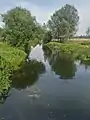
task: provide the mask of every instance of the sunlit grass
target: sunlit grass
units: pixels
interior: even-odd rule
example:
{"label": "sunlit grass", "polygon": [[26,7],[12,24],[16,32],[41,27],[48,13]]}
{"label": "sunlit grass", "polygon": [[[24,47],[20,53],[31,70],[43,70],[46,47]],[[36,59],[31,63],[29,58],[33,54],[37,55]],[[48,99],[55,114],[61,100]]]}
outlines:
{"label": "sunlit grass", "polygon": [[68,42],[63,43],[55,42],[51,42],[45,45],[48,47],[54,52],[58,52],[56,51],[61,52],[72,55],[74,59],[78,59],[84,61],[84,62],[90,60],[90,42],[77,42],[79,43],[75,42],[68,41]]}

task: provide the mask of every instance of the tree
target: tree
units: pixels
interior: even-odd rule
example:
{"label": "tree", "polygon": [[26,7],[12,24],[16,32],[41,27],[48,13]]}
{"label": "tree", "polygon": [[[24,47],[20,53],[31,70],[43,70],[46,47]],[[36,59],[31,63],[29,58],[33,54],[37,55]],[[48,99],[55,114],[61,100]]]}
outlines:
{"label": "tree", "polygon": [[87,36],[90,37],[90,27],[88,27],[86,33]]}
{"label": "tree", "polygon": [[34,38],[38,40],[39,41],[43,40],[45,33],[45,29],[42,27],[44,26],[42,26],[38,23],[37,22],[36,27],[34,35]]}
{"label": "tree", "polygon": [[2,41],[4,36],[5,36],[4,33],[5,33],[3,28],[0,27],[0,41]]}
{"label": "tree", "polygon": [[79,19],[78,13],[77,9],[73,6],[66,4],[65,6],[60,9],[56,11],[55,12],[51,17],[51,18],[48,22],[48,26],[49,28],[52,32],[53,38],[60,39],[64,38],[68,38],[72,36],[76,33],[77,29],[77,27]]}
{"label": "tree", "polygon": [[43,42],[44,44],[50,42],[52,40],[52,36],[51,31],[47,31],[44,36]]}
{"label": "tree", "polygon": [[[6,14],[2,14],[2,18],[4,23],[5,23],[5,29],[6,37],[5,37],[8,42],[13,45],[17,47],[21,47],[25,48],[29,49],[28,48],[30,41],[31,40],[35,40],[35,38],[41,39],[40,38],[41,32],[42,30],[40,29],[41,28],[38,24],[37,26],[36,18],[31,15],[30,11],[29,11],[25,9],[20,7],[16,7],[16,8],[9,10]],[[39,30],[40,30],[41,30],[40,32]]]}

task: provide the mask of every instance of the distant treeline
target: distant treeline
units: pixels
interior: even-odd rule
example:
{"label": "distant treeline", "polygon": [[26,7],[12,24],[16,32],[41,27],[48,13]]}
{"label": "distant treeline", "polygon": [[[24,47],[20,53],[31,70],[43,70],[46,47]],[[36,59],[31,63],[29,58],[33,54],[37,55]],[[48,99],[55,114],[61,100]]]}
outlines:
{"label": "distant treeline", "polygon": [[82,35],[81,36],[77,36],[73,37],[73,39],[77,38],[81,38],[90,39],[90,36]]}

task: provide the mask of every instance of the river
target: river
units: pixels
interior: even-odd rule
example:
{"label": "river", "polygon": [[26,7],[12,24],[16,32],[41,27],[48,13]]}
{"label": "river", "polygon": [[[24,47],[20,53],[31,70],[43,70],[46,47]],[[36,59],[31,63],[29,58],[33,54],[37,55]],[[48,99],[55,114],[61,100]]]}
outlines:
{"label": "river", "polygon": [[28,62],[24,64],[20,70],[16,71],[14,75],[12,77],[12,87],[10,91],[8,96],[0,106],[0,118],[6,120],[90,120],[90,66],[82,64],[81,65],[79,61],[74,61],[67,56],[68,57],[57,56],[56,54],[52,54],[48,49],[44,49],[43,50],[42,45],[38,45],[34,48],[32,48],[32,50],[29,56],[29,60],[26,61]]}

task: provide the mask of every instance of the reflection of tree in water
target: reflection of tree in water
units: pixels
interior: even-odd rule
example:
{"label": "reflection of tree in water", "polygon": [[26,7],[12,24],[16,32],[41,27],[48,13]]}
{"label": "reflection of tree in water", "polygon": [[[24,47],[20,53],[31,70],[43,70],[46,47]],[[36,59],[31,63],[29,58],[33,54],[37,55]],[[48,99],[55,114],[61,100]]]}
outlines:
{"label": "reflection of tree in water", "polygon": [[43,46],[44,56],[45,61],[47,58],[48,60],[51,59],[52,51],[47,47]]}
{"label": "reflection of tree in water", "polygon": [[89,69],[87,68],[90,67],[90,60],[88,59],[85,61],[81,60],[80,63],[80,64],[85,66],[85,70]]}
{"label": "reflection of tree in water", "polygon": [[57,53],[56,55],[56,53],[49,55],[46,54],[50,52],[48,52],[46,51],[50,49],[45,50],[47,49],[44,49],[44,55],[45,55],[50,58],[48,58],[49,64],[50,64],[53,71],[58,75],[60,75],[60,79],[72,79],[75,75],[76,70],[76,66],[73,59],[72,60],[71,56],[69,56],[63,53]]}
{"label": "reflection of tree in water", "polygon": [[20,70],[16,71],[16,72],[12,77],[12,86],[18,89],[24,89],[28,86],[33,85],[38,79],[39,75],[43,73],[44,71],[45,73],[45,65],[44,67],[43,63],[33,60],[31,61],[30,62],[25,64]]}
{"label": "reflection of tree in water", "polygon": [[65,57],[58,56],[57,55],[56,60],[51,63],[52,68],[53,72],[54,70],[56,74],[61,76],[59,77],[62,79],[70,79],[74,77],[75,75],[76,69],[76,65],[75,65],[73,60],[69,59],[68,59],[64,56]]}

